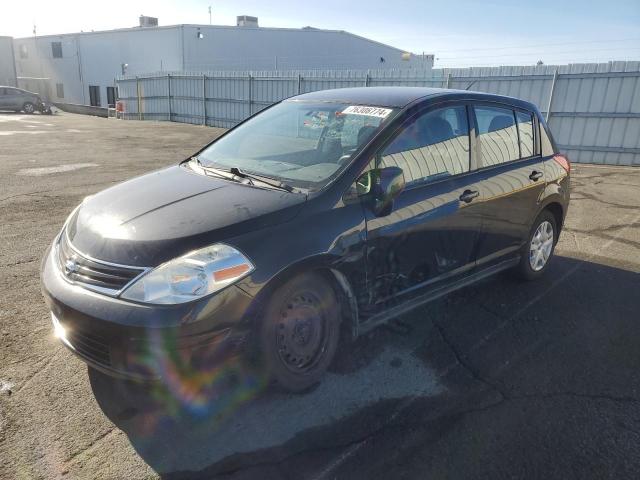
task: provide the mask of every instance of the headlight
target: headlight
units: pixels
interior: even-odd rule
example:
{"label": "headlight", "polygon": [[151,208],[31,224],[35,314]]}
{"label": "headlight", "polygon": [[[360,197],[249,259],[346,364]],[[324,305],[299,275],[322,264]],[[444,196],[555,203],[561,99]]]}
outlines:
{"label": "headlight", "polygon": [[254,266],[244,255],[234,248],[223,244],[218,244],[189,253],[184,256],[170,261],[156,268],[137,280],[122,293],[121,298],[141,302],[157,304],[177,304],[191,301],[213,293],[243,278],[254,270]]}

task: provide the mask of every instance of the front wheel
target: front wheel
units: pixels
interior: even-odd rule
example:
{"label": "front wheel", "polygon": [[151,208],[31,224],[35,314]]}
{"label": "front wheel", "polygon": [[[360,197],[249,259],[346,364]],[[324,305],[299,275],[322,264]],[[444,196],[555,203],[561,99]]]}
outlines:
{"label": "front wheel", "polygon": [[523,249],[519,266],[518,271],[520,277],[526,280],[532,280],[537,278],[542,275],[547,268],[553,254],[558,235],[556,221],[554,215],[545,209],[536,219],[530,232],[529,238]]}
{"label": "front wheel", "polygon": [[283,388],[292,392],[303,392],[318,383],[331,362],[337,349],[339,337],[340,310],[335,292],[330,284],[318,273],[307,273],[291,279],[275,291],[267,307],[260,329],[260,347],[270,376]]}

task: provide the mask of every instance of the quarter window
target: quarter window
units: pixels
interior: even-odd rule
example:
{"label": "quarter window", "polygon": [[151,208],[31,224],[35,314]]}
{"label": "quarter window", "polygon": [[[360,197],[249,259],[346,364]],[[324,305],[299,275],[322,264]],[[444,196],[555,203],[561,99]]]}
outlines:
{"label": "quarter window", "polygon": [[555,150],[551,139],[545,127],[540,122],[540,127],[539,129],[541,141],[541,152],[542,156],[550,156],[555,154]]}
{"label": "quarter window", "polygon": [[469,135],[466,107],[458,106],[429,111],[413,120],[384,150],[381,156],[380,167],[397,166],[403,170],[406,184],[433,180],[469,171],[470,150]]}
{"label": "quarter window", "polygon": [[520,149],[520,158],[526,158],[534,155],[534,148],[533,119],[530,113],[527,113],[516,111],[516,117],[518,126]]}
{"label": "quarter window", "polygon": [[518,137],[513,110],[494,107],[482,107],[474,107],[478,129],[478,136],[483,166],[491,166],[519,159],[519,146]]}

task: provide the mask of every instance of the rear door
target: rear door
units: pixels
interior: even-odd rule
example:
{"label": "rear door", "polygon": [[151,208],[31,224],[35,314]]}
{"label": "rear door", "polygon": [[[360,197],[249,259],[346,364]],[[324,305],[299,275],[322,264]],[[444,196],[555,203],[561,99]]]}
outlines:
{"label": "rear door", "polygon": [[402,168],[407,186],[394,203],[392,212],[388,216],[376,217],[368,208],[366,212],[367,238],[367,270],[370,298],[369,308],[373,314],[451,280],[473,268],[475,260],[475,249],[481,225],[479,210],[480,193],[471,159],[471,145],[469,131],[469,111],[465,103],[450,103],[428,109],[408,119],[376,156],[374,167],[396,166]]}
{"label": "rear door", "polygon": [[475,104],[473,109],[476,128],[481,180],[479,184],[482,200],[483,231],[478,244],[478,266],[484,266],[499,262],[507,256],[515,256],[526,240],[535,217],[545,185],[544,168],[535,134],[533,113],[506,105],[496,104]]}
{"label": "rear door", "polygon": [[22,91],[14,88],[6,88],[5,107],[12,109],[21,109],[25,101],[25,97]]}

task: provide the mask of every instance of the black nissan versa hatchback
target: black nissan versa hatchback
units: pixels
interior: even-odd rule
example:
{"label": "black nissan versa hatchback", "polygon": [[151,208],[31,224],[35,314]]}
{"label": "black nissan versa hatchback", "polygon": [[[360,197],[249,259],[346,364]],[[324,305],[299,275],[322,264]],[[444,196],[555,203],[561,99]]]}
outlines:
{"label": "black nissan versa hatchback", "polygon": [[73,211],[42,261],[42,288],[58,338],[91,367],[114,376],[140,380],[162,379],[172,361],[205,366],[227,357],[251,358],[285,389],[301,392],[318,382],[335,354],[340,334],[353,338],[410,309],[502,270],[513,269],[526,279],[534,279],[546,271],[568,209],[570,163],[558,151],[540,112],[533,104],[513,98],[474,92],[424,88],[384,87],[320,91],[289,98],[246,120],[180,164],[135,178],[87,198]]}

